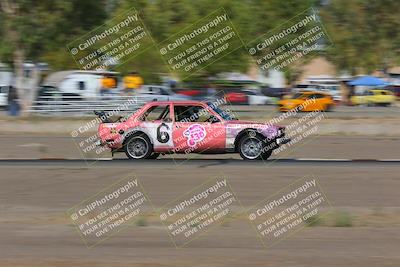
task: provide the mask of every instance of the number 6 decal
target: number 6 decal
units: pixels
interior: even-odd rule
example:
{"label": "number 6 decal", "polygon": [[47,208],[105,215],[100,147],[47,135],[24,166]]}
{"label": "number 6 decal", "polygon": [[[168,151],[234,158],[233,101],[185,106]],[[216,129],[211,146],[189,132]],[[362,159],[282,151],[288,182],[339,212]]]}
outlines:
{"label": "number 6 decal", "polygon": [[162,123],[158,126],[157,131],[157,140],[161,143],[166,143],[168,142],[170,138],[167,130],[169,130],[169,126],[167,124],[163,123]]}

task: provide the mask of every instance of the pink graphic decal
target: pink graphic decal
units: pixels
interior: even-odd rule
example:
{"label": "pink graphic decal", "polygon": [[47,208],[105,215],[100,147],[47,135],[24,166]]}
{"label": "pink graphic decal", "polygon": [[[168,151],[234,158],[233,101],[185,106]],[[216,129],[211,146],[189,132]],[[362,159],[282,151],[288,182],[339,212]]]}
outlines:
{"label": "pink graphic decal", "polygon": [[202,125],[198,124],[194,124],[184,131],[183,135],[187,138],[188,138],[187,143],[190,147],[192,147],[196,146],[197,143],[202,141],[205,137],[206,135],[206,131],[204,127]]}

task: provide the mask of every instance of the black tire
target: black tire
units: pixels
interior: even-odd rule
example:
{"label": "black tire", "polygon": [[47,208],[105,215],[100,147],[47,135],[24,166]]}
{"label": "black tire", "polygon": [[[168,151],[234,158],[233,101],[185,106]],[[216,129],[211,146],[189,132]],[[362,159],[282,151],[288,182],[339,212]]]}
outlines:
{"label": "black tire", "polygon": [[238,146],[237,148],[240,155],[244,160],[255,160],[266,159],[271,155],[272,151],[264,151],[266,144],[263,139],[264,139],[261,135],[257,134],[254,132],[250,132],[241,137],[241,138],[238,142]]}
{"label": "black tire", "polygon": [[327,106],[326,104],[325,111],[326,112],[331,112],[332,110],[332,105],[328,104]]}
{"label": "black tire", "polygon": [[160,155],[160,153],[155,153],[151,154],[148,158],[149,159],[157,159]]}
{"label": "black tire", "polygon": [[260,159],[265,160],[267,160],[271,155],[273,151],[274,150],[265,150],[262,154],[262,155]]}
{"label": "black tire", "polygon": [[304,112],[304,107],[301,105],[299,105],[295,107],[291,110],[294,111],[298,110],[296,111],[298,112]]}
{"label": "black tire", "polygon": [[148,159],[151,155],[153,151],[153,147],[151,143],[149,138],[144,134],[136,134],[131,136],[127,139],[127,140],[124,145],[124,151],[128,158],[137,160],[140,159]]}

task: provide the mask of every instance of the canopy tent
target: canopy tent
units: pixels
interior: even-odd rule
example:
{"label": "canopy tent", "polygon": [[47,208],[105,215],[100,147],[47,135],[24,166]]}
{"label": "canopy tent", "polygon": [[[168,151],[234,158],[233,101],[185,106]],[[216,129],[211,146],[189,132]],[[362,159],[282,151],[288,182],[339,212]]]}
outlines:
{"label": "canopy tent", "polygon": [[349,82],[348,85],[355,86],[382,86],[389,85],[389,83],[379,78],[372,76],[364,76],[357,78]]}

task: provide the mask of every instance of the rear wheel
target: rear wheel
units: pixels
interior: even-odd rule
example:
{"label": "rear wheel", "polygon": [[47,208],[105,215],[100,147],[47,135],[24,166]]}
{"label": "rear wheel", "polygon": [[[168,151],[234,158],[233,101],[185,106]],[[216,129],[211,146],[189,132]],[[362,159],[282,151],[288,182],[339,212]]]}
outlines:
{"label": "rear wheel", "polygon": [[370,107],[375,106],[375,104],[371,102],[367,102],[366,105],[366,106]]}
{"label": "rear wheel", "polygon": [[131,159],[146,159],[150,157],[153,151],[151,142],[147,136],[143,134],[137,134],[129,138],[125,144],[125,147],[124,147],[126,155]]}
{"label": "rear wheel", "polygon": [[159,157],[160,153],[155,153],[151,154],[148,158],[149,159],[157,159]]}

